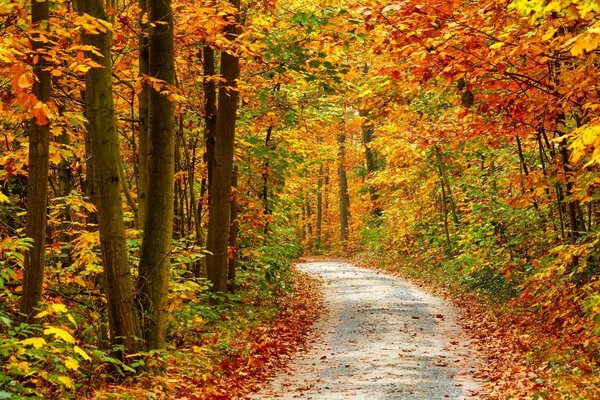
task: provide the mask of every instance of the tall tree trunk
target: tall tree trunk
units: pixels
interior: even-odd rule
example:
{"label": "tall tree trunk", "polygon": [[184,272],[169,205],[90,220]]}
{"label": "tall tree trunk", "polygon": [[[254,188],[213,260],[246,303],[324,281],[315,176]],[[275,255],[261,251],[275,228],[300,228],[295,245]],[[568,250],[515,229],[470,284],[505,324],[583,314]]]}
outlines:
{"label": "tall tree trunk", "polygon": [[[263,214],[267,219],[265,220],[264,233],[266,237],[269,229],[268,215],[271,213],[269,203],[269,176],[270,164],[268,158],[268,152],[267,157],[262,167],[262,175],[263,185],[262,189],[263,209]],[[271,125],[267,129],[265,140],[265,148],[269,149],[270,142],[272,134],[273,128]]]}
{"label": "tall tree trunk", "polygon": [[234,166],[232,178],[232,195],[231,214],[229,240],[229,247],[231,251],[228,266],[228,287],[229,291],[234,291],[236,285],[235,281],[237,272],[237,240],[239,228],[238,217],[237,189],[238,185],[238,170],[236,166]]}
{"label": "tall tree trunk", "polygon": [[[214,159],[207,161],[213,165],[210,187],[209,214],[207,249],[210,252],[207,257],[207,275],[212,284],[212,290],[216,292],[227,292],[228,250],[228,244],[231,203],[231,189],[235,131],[239,94],[236,88],[239,75],[239,57],[224,51],[221,55],[221,74],[224,80],[219,85],[218,108]],[[233,42],[237,38],[239,29],[238,25],[240,4],[240,0],[230,0],[231,5],[237,10],[238,15],[230,16],[230,23],[225,29],[226,36]]]}
{"label": "tall tree trunk", "polygon": [[[147,211],[145,219],[138,282],[144,314],[143,324],[145,337],[149,349],[163,349],[166,345],[167,298],[173,228],[175,121],[175,104],[165,95],[155,90],[149,90],[149,177],[147,195]],[[174,30],[171,0],[148,0],[148,23],[152,26],[149,38],[149,75],[163,81],[167,84],[173,86],[175,82],[174,49]]]}
{"label": "tall tree trunk", "polygon": [[442,179],[441,184],[442,195],[441,202],[443,219],[443,223],[445,235],[447,240],[447,244],[450,245],[451,242],[450,237],[448,222],[448,214],[447,203],[445,185],[443,180]]}
{"label": "tall tree trunk", "polygon": [[454,224],[457,226],[461,223],[460,222],[456,205],[453,196],[450,184],[445,171],[445,168],[439,147],[435,146],[437,164],[441,179],[442,179],[446,189],[448,202],[450,206],[451,211]]}
{"label": "tall tree trunk", "polygon": [[[330,168],[329,165],[325,165],[323,177],[323,184],[324,188],[323,193],[323,221],[327,227],[330,220],[330,203],[331,181],[329,176],[330,172]],[[328,243],[330,238],[330,233],[327,229],[324,234],[323,241],[324,243]]]}
{"label": "tall tree trunk", "polygon": [[317,182],[317,199],[316,222],[316,235],[315,250],[320,251],[322,244],[322,232],[323,210],[323,172],[324,170],[322,162],[319,166],[319,174]]}
{"label": "tall tree trunk", "polygon": [[[108,306],[112,344],[123,344],[126,352],[135,352],[143,347],[140,341],[142,334],[133,292],[133,284],[129,270],[129,260],[125,235],[120,180],[124,178],[120,172],[121,164],[115,117],[115,111],[112,90],[112,63],[111,59],[112,35],[109,31],[97,34],[83,34],[83,44],[94,46],[102,56],[90,52],[88,56],[103,67],[90,69],[85,78],[85,98],[86,102],[94,187],[96,188],[96,201],[98,212],[98,224]],[[82,10],[93,17],[107,21],[102,0],[89,0],[82,3]]]}
{"label": "tall tree trunk", "polygon": [[[45,252],[47,217],[48,180],[49,170],[49,126],[47,122],[35,118],[29,121],[29,154],[28,169],[29,173],[26,212],[26,235],[33,240],[32,247],[25,255],[23,285],[21,300],[21,312],[25,321],[30,322],[35,313],[35,309],[41,300],[43,286],[45,263]],[[39,39],[39,34],[33,34],[32,39],[32,47],[37,60],[33,67],[35,78],[33,92],[39,102],[46,104],[50,99],[51,80],[49,71],[43,71],[47,64],[43,56],[46,43]],[[42,25],[49,20],[49,1],[31,0],[31,6],[32,24],[38,29],[43,29]]]}
{"label": "tall tree trunk", "polygon": [[[197,217],[196,227],[197,243],[200,248],[204,247],[205,242],[204,239],[204,232],[202,224],[203,219],[204,215],[204,200],[207,189],[207,179],[203,178],[201,182],[200,193],[197,209],[196,213]],[[207,278],[206,267],[206,259],[207,258],[203,257],[196,261],[194,272],[194,276],[197,278]]]}
{"label": "tall tree trunk", "polygon": [[[368,119],[368,113],[362,110],[359,113],[361,117],[365,118],[365,120],[361,126],[363,146],[364,146],[365,158],[368,175],[368,177],[372,178],[376,170],[375,155],[371,147],[374,131],[373,122]],[[379,196],[375,187],[371,183],[368,187],[371,204],[371,215],[374,217],[380,217],[382,213],[381,207],[378,203]]]}
{"label": "tall tree trunk", "polygon": [[147,11],[147,0],[139,0],[138,2],[141,12],[139,20],[140,30],[140,35],[138,39],[139,55],[139,76],[142,77],[141,90],[138,100],[139,128],[139,142],[138,181],[139,185],[138,190],[139,213],[138,218],[142,228],[146,218],[147,202],[147,195],[149,175],[149,167],[148,163],[149,151],[149,123],[148,107],[150,92],[150,86],[144,82],[143,76],[149,74],[149,38],[148,40],[149,28],[147,22],[144,22]]}
{"label": "tall tree trunk", "polygon": [[[572,194],[573,185],[569,163],[570,156],[565,139],[560,144],[560,148],[559,148],[563,170],[565,177],[565,194],[566,198],[570,198]],[[579,236],[580,226],[578,219],[577,205],[573,200],[569,200],[566,205],[567,207],[567,213],[569,217],[569,237],[572,244],[576,243]]]}
{"label": "tall tree trunk", "polygon": [[[124,178],[120,172],[121,165],[112,90],[112,64],[111,59],[112,35],[109,31],[97,34],[83,34],[84,43],[95,47],[103,56],[99,56],[90,52],[88,56],[103,67],[90,69],[86,75],[86,102],[91,153],[93,160],[93,181],[96,189],[100,242],[111,327],[111,344],[124,344],[126,352],[135,352],[143,348],[141,340],[142,332],[133,292],[133,284],[130,271],[124,227],[120,180]],[[107,20],[102,0],[88,0],[82,4],[84,12],[96,18]]]}
{"label": "tall tree trunk", "polygon": [[345,244],[349,237],[349,200],[347,176],[345,168],[345,141],[346,139],[345,134],[339,134],[337,138],[338,146],[338,159],[339,189],[340,219],[341,239]]}
{"label": "tall tree trunk", "polygon": [[205,160],[207,164],[208,193],[211,194],[212,173],[213,169],[216,139],[217,115],[217,102],[215,78],[215,51],[209,46],[204,46],[203,51],[204,93],[204,118],[205,124],[204,137],[206,148]]}
{"label": "tall tree trunk", "polygon": [[[56,195],[59,197],[67,197],[71,193],[72,187],[73,175],[71,171],[71,164],[69,160],[62,160],[57,170],[57,181]],[[62,221],[60,231],[60,241],[65,243],[70,241],[73,237],[69,233],[69,223],[71,220],[71,213],[70,206],[67,202],[63,200],[63,206],[64,208],[59,217]],[[66,129],[63,129],[62,133],[56,138],[56,142],[65,147],[70,145],[69,135]],[[59,109],[60,114],[64,113],[65,109],[63,104]],[[68,256],[70,260],[70,254]]]}

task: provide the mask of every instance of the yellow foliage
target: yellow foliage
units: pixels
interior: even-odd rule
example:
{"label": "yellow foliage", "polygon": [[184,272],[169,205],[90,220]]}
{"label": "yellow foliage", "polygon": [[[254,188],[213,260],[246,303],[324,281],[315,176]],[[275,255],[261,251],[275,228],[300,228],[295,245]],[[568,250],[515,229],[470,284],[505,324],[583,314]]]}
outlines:
{"label": "yellow foliage", "polygon": [[44,329],[44,334],[47,335],[52,335],[56,338],[60,339],[68,343],[74,343],[75,341],[73,337],[70,333],[63,329],[56,327],[51,327]]}
{"label": "yellow foliage", "polygon": [[39,337],[36,337],[32,338],[28,338],[18,342],[24,346],[32,345],[34,348],[38,349],[42,347],[47,344],[46,340],[43,338]]}
{"label": "yellow foliage", "polygon": [[73,387],[74,389],[74,384],[71,378],[67,376],[60,376],[57,378],[59,382],[68,388],[72,389]]}
{"label": "yellow foliage", "polygon": [[67,368],[72,370],[77,371],[79,367],[79,362],[75,359],[71,357],[69,357],[64,360],[64,364]]}
{"label": "yellow foliage", "polygon": [[91,358],[83,349],[78,346],[74,346],[73,350],[83,358],[84,360],[89,361],[91,360]]}

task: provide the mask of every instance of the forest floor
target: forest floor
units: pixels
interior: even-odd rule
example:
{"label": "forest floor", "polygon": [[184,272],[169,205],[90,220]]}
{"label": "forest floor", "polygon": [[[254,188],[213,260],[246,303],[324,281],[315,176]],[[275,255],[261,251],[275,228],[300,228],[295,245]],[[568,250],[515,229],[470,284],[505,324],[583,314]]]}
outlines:
{"label": "forest floor", "polygon": [[484,363],[458,322],[457,311],[449,302],[429,294],[403,279],[338,261],[320,261],[299,264],[298,269],[323,280],[323,314],[314,327],[312,342],[307,352],[299,354],[260,391],[249,396],[255,399],[287,398],[330,399],[358,398],[363,399],[459,399],[480,398],[483,383],[475,377]]}

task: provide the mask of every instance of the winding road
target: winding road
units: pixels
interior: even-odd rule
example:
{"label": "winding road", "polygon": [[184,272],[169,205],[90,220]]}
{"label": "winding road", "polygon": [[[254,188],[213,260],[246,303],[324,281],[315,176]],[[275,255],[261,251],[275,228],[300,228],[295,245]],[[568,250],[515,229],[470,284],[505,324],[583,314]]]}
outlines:
{"label": "winding road", "polygon": [[248,397],[252,399],[428,399],[479,399],[480,383],[473,376],[481,361],[477,356],[457,321],[455,309],[445,301],[424,292],[412,284],[401,279],[341,262],[310,262],[297,265],[299,269],[323,280],[324,308],[323,315],[313,328],[315,337],[306,353],[298,354],[284,371],[280,371],[262,390]]}

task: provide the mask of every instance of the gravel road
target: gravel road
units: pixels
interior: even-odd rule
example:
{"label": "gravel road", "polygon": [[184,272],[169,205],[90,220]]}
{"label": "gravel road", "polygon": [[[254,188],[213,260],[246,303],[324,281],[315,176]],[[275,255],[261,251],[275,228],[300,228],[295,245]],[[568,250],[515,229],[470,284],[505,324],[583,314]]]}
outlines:
{"label": "gravel road", "polygon": [[323,315],[314,327],[314,338],[307,352],[297,355],[286,370],[280,372],[260,391],[248,397],[252,399],[422,399],[478,399],[480,383],[473,376],[480,362],[456,320],[456,311],[446,301],[428,294],[412,284],[401,279],[341,262],[310,262],[297,265],[299,269],[323,279],[324,305]]}

